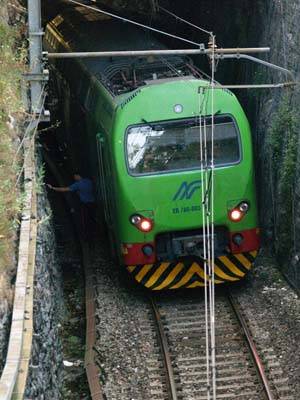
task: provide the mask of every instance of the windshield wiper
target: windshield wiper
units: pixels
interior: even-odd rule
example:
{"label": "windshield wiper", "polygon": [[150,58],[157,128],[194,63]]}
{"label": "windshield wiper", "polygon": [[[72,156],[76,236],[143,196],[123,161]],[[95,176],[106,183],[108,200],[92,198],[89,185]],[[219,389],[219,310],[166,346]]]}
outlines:
{"label": "windshield wiper", "polygon": [[155,130],[155,126],[150,123],[143,118],[141,118],[141,121],[146,124],[152,129]]}
{"label": "windshield wiper", "polygon": [[147,121],[143,118],[142,117],[141,121],[148,125],[150,128],[151,126],[151,129],[155,131],[160,131],[164,129],[159,125],[155,125]]}

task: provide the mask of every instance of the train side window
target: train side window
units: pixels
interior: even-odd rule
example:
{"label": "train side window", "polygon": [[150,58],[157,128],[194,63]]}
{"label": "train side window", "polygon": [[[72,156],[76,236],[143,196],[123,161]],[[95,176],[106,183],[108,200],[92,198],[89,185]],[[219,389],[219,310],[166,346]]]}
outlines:
{"label": "train side window", "polygon": [[98,133],[96,137],[97,139],[97,152],[99,176],[99,180],[100,192],[104,207],[103,206],[104,210],[105,219],[108,224],[111,220],[110,210],[109,208],[108,199],[107,184],[105,179],[106,173],[105,165],[104,152],[104,143],[105,139],[103,134],[99,133]]}
{"label": "train side window", "polygon": [[82,80],[79,80],[79,82],[77,86],[76,91],[78,93],[76,93],[78,97],[79,98],[81,90],[82,90]]}
{"label": "train side window", "polygon": [[89,94],[90,88],[90,82],[87,76],[82,76],[82,79],[80,76],[80,88],[78,92],[78,98],[81,103],[82,101],[85,108],[86,101]]}
{"label": "train side window", "polygon": [[89,87],[87,91],[86,95],[84,99],[84,107],[87,111],[88,110],[89,100],[91,93],[91,87]]}
{"label": "train side window", "polygon": [[91,111],[93,110],[93,105],[96,99],[96,97],[97,93],[94,87],[90,87],[92,88],[89,88],[85,101],[84,105],[86,110]]}
{"label": "train side window", "polygon": [[86,76],[79,76],[80,72],[77,69],[76,63],[74,63],[74,70],[73,68],[72,73],[75,77],[76,76],[78,75],[78,80],[73,89],[74,91],[74,98],[75,102],[79,104],[82,109],[84,106],[85,97],[87,93],[88,89],[88,85],[86,83]]}

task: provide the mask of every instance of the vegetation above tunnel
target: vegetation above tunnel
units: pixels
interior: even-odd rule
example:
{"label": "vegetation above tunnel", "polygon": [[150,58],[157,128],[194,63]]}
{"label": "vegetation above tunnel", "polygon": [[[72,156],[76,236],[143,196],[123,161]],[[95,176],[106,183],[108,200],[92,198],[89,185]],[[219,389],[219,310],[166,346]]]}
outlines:
{"label": "vegetation above tunnel", "polygon": [[[0,192],[0,298],[7,297],[10,301],[12,296],[9,285],[10,275],[14,268],[14,246],[17,227],[17,217],[21,202],[21,197],[18,191],[17,186],[18,165],[16,155],[16,150],[18,141],[17,126],[24,116],[21,99],[20,90],[20,81],[24,63],[23,58],[23,51],[19,44],[20,42],[20,27],[11,25],[7,23],[8,18],[2,17],[0,21],[0,94]],[[7,5],[2,4],[0,7],[0,15],[7,15]]]}

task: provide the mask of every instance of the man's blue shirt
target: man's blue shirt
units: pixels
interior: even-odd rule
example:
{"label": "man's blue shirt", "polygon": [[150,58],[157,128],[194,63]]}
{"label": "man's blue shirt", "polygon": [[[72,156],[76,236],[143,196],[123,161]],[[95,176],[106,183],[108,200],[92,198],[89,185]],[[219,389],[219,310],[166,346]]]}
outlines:
{"label": "man's blue shirt", "polygon": [[69,186],[70,191],[78,193],[80,200],[83,203],[91,203],[95,202],[95,198],[93,192],[93,185],[91,180],[87,178],[83,178]]}

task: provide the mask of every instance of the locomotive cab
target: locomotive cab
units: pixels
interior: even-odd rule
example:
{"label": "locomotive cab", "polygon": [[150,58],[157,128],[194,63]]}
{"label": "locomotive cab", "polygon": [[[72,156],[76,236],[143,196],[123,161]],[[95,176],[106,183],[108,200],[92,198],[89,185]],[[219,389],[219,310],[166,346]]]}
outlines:
{"label": "locomotive cab", "polygon": [[[216,90],[214,113],[210,108],[211,92],[208,88],[199,95],[199,86],[208,86],[208,82],[199,80],[183,81],[178,80],[143,89],[127,103],[118,110],[114,130],[119,140],[115,141],[117,175],[122,176],[122,180],[117,179],[118,205],[116,210],[122,261],[138,282],[153,290],[183,287],[194,287],[203,285],[204,272],[203,265],[205,256],[204,251],[202,203],[210,193],[204,188],[210,185],[210,172],[205,175],[205,169],[210,168],[211,150],[212,113],[214,120],[214,182],[215,190],[214,205],[215,279],[217,283],[238,281],[250,269],[259,247],[259,232],[257,228],[251,137],[249,126],[244,113],[235,96],[227,90]],[[205,102],[206,107],[200,115],[196,106]],[[207,146],[207,160],[204,156],[204,146]]]}

